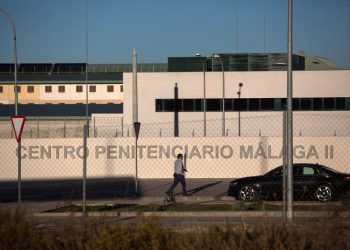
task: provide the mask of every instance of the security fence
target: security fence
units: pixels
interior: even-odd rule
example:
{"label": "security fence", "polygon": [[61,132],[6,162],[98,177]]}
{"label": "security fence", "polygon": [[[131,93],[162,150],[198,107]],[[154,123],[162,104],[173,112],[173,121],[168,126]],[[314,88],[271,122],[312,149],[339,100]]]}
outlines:
{"label": "security fence", "polygon": [[[227,119],[226,124],[226,136],[221,136],[221,120],[207,120],[207,138],[201,135],[203,121],[190,121],[179,124],[179,137],[174,137],[174,125],[169,123],[141,124],[140,137],[136,140],[132,126],[123,124],[121,118],[97,123],[90,122],[89,138],[86,140],[88,152],[84,155],[84,129],[85,121],[66,121],[66,132],[61,131],[53,136],[47,132],[47,127],[58,125],[59,121],[45,123],[34,121],[27,121],[21,145],[21,182],[22,200],[55,200],[61,202],[67,202],[83,199],[83,187],[84,166],[86,170],[86,196],[88,200],[125,198],[145,196],[162,197],[173,181],[174,161],[179,153],[185,154],[184,162],[186,167],[187,191],[190,196],[227,197],[231,181],[242,177],[263,175],[283,164],[284,159],[282,134],[283,128],[283,118],[280,114],[271,116],[246,117],[241,120],[241,137],[237,136],[237,119]],[[345,173],[350,173],[350,148],[349,115],[340,114],[307,116],[300,114],[294,115],[294,163],[301,163],[295,169],[296,199],[328,200],[343,196],[350,181],[350,175],[339,176],[338,183],[329,181],[332,171],[322,167],[323,165]],[[18,183],[18,174],[17,141],[7,137],[0,139],[0,156],[2,160],[0,167],[0,202],[17,201]],[[251,201],[259,198],[280,200],[282,195],[282,187],[283,167],[265,177],[271,182],[266,184],[250,182],[232,184],[230,194],[241,200]],[[182,191],[180,184],[175,190],[175,194],[181,195]],[[11,128],[10,123],[3,122],[2,127]],[[316,178],[321,178],[319,182],[314,182]],[[303,129],[298,131],[298,125]]]}
{"label": "security fence", "polygon": [[[155,137],[203,137],[206,133],[206,137],[219,137],[223,136],[230,137],[282,136],[283,132],[282,126],[283,120],[283,114],[279,112],[263,115],[246,115],[239,118],[225,118],[225,132],[222,131],[223,119],[208,119],[204,124],[204,120],[194,120],[182,121],[177,124],[173,122],[153,123],[141,123],[140,137],[154,138]],[[303,136],[350,136],[350,112],[342,112],[294,112],[293,119],[294,136],[298,137]],[[23,138],[81,138],[83,133],[83,126],[86,122],[85,118],[60,118],[50,119],[28,118],[23,133]],[[89,120],[89,133],[89,138],[132,137],[134,132],[133,124],[125,124],[123,117],[94,117]],[[0,138],[13,138],[14,136],[10,119],[0,119]]]}

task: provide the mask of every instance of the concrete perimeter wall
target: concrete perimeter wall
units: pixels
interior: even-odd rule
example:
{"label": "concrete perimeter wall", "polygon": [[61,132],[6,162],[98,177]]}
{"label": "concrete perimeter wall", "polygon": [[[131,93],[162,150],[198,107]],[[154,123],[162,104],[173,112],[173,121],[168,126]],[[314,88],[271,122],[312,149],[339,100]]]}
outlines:
{"label": "concrete perimeter wall", "polygon": [[[177,153],[186,153],[187,178],[235,178],[262,174],[282,164],[282,158],[281,149],[283,140],[279,137],[263,137],[229,138],[216,137],[214,138],[140,138],[138,142],[138,178],[171,178],[173,171],[173,163]],[[81,178],[83,174],[83,138],[69,138],[63,139],[22,139],[22,180],[64,179]],[[87,161],[87,178],[135,177],[135,138],[88,138],[88,145],[89,153]],[[294,162],[310,162],[323,164],[343,172],[350,172],[350,137],[300,137],[294,139]],[[18,161],[16,155],[17,142],[13,139],[1,139],[0,144],[0,181],[17,180]]]}

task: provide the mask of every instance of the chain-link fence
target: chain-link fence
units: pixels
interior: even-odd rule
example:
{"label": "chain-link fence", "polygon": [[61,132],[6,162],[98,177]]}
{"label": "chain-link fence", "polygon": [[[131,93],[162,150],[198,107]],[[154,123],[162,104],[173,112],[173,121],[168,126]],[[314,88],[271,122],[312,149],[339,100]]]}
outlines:
{"label": "chain-link fence", "polygon": [[[174,162],[179,152],[185,155],[184,162],[187,169],[187,191],[190,196],[226,197],[228,193],[237,199],[249,201],[263,198],[276,200],[281,199],[283,168],[274,169],[283,164],[283,117],[279,114],[268,116],[244,117],[240,120],[240,138],[237,131],[238,119],[226,119],[226,136],[221,136],[222,120],[207,120],[207,137],[203,137],[203,121],[185,121],[178,125],[179,136],[174,136],[174,123],[141,124],[139,140],[135,139],[133,126],[125,125],[121,117],[99,121],[90,121],[87,144],[88,154],[84,158],[84,130],[85,120],[59,120],[53,121],[31,120],[26,122],[21,147],[21,168],[22,200],[51,200],[70,201],[83,198],[83,170],[86,166],[87,200],[122,198],[140,196],[162,197],[173,181]],[[295,166],[294,182],[296,191],[295,198],[319,200],[335,199],[344,194],[350,183],[350,176],[333,173],[328,167],[344,173],[349,173],[350,167],[349,114],[343,113],[307,115],[300,113],[294,115],[294,162],[300,164]],[[0,144],[1,167],[0,202],[16,201],[18,189],[18,172],[17,143],[11,136],[11,121],[2,121]],[[250,176],[260,176],[256,179],[246,179],[242,182],[237,179]],[[175,194],[182,194],[180,184],[175,190]],[[238,181],[230,184],[233,179]]]}
{"label": "chain-link fence", "polygon": [[[176,136],[175,130],[177,129],[179,137],[203,137],[205,133],[207,137],[220,137],[224,134],[227,137],[245,137],[268,136],[272,137],[277,136],[281,137],[283,133],[282,125],[283,121],[283,114],[279,112],[275,114],[263,115],[246,115],[239,118],[226,118],[223,127],[223,119],[208,119],[204,125],[204,120],[193,120],[183,121],[176,124],[174,122],[152,123],[141,123],[142,128],[140,132],[140,137],[172,137]],[[294,112],[293,119],[294,137],[303,137],[318,136],[322,137],[333,136],[350,136],[350,112],[307,113],[299,112]],[[86,122],[85,118],[63,118],[47,119],[31,118],[26,121],[22,137],[25,138],[81,138],[83,133],[83,126]],[[122,137],[132,137],[134,129],[132,124],[125,124],[122,117],[93,117],[89,122],[89,137],[97,138]],[[14,138],[14,135],[10,118],[0,120],[0,138]]]}

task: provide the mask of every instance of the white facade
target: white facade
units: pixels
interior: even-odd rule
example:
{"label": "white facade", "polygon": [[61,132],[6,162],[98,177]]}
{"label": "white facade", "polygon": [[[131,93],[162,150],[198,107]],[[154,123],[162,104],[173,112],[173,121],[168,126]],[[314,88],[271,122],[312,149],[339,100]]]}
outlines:
{"label": "white facade", "polygon": [[[167,131],[171,130],[172,124],[174,121],[174,112],[156,112],[155,105],[155,99],[173,99],[175,83],[178,85],[178,98],[203,98],[203,85],[204,81],[203,72],[160,72],[155,73],[138,73],[137,77],[138,91],[138,112],[139,122],[144,125],[151,126],[153,130],[161,131],[162,127],[168,126]],[[224,72],[225,90],[225,98],[237,98],[238,84],[243,83],[241,91],[241,98],[285,98],[287,95],[286,91],[287,87],[287,73],[283,71],[256,71],[252,72]],[[293,71],[293,98],[338,97],[350,97],[350,70],[340,70],[338,71]],[[194,130],[193,134],[200,134],[203,129],[203,112],[179,112],[180,132],[183,131],[185,125],[187,130]],[[222,72],[205,72],[206,94],[206,98],[222,98],[223,94],[223,76]],[[132,73],[124,73],[123,79],[124,89],[123,105],[124,113],[124,124],[132,124]],[[271,131],[267,134],[272,136],[275,130],[282,131],[282,112],[273,111],[271,112],[263,112],[240,112],[242,121],[248,117],[255,117],[278,116],[278,126],[274,122],[263,125]],[[350,122],[350,111],[338,111],[334,112],[324,111],[312,111],[302,112],[295,112],[295,114],[306,118],[303,126],[312,127],[311,125],[320,125],[314,120],[310,119],[310,115],[315,115],[319,114],[324,115],[336,114],[341,116],[339,123]],[[206,118],[209,125],[213,127],[221,128],[222,118],[222,112],[206,112]],[[236,130],[237,124],[238,112],[225,112],[225,120],[227,129]],[[303,127],[295,128],[295,132],[304,131]],[[159,123],[168,123],[164,124],[157,128]],[[259,130],[253,132],[258,136]],[[254,128],[254,123],[249,125]],[[251,123],[257,122],[251,119]],[[242,126],[243,130],[248,128]]]}

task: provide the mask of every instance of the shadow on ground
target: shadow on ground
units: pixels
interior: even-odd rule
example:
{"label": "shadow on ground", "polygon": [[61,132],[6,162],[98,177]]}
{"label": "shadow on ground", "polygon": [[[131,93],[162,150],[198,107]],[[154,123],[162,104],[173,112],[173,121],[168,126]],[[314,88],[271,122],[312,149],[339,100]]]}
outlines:
{"label": "shadow on ground", "polygon": [[[83,189],[83,180],[70,179],[72,180],[49,180],[21,181],[21,191],[22,201],[41,201],[60,200],[67,201],[71,200],[82,199]],[[92,179],[87,179],[86,184],[86,198],[95,200],[102,199],[125,198],[129,198],[136,197],[135,186],[135,177],[126,177],[124,178]],[[18,182],[14,181],[10,182],[0,182],[0,202],[16,202],[18,199]],[[138,189],[142,191],[142,186],[138,182]]]}

